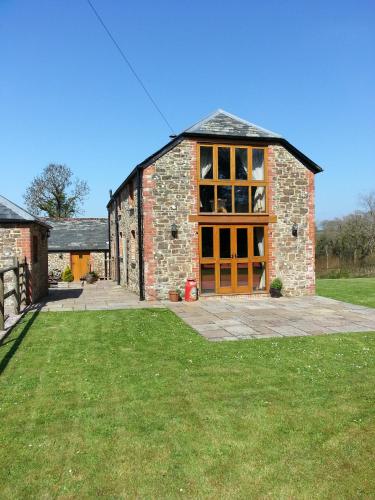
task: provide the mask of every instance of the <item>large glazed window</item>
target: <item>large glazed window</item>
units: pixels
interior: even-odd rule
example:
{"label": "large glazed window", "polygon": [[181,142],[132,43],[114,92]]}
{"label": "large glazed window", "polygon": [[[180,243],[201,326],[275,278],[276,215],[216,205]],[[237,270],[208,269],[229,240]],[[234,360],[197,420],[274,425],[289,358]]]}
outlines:
{"label": "large glazed window", "polygon": [[228,145],[202,145],[198,145],[199,185],[199,213],[234,214],[264,214],[268,213],[267,194],[267,156],[265,147],[240,146]]}

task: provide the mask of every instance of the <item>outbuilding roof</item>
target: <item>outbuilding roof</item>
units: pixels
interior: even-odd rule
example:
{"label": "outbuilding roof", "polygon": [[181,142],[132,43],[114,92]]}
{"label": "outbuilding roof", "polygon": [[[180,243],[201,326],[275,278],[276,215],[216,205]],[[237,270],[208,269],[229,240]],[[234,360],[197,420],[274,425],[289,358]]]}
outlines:
{"label": "outbuilding roof", "polygon": [[25,210],[1,195],[0,196],[0,222],[4,222],[9,223],[13,222],[16,223],[36,223],[46,227],[50,226]]}
{"label": "outbuilding roof", "polygon": [[82,251],[97,250],[99,251],[108,250],[109,246],[108,237],[108,220],[105,218],[71,218],[67,219],[48,219],[48,223],[52,226],[48,243],[48,251]]}

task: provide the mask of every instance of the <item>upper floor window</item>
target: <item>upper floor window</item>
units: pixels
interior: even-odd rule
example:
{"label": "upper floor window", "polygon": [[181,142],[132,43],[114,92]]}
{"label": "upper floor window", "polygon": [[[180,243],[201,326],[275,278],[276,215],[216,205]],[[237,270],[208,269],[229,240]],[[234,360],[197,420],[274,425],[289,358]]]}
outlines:
{"label": "upper floor window", "polygon": [[267,187],[266,156],[265,147],[259,147],[224,145],[200,145],[199,150],[199,204],[201,213],[267,213],[267,201],[266,197]]}

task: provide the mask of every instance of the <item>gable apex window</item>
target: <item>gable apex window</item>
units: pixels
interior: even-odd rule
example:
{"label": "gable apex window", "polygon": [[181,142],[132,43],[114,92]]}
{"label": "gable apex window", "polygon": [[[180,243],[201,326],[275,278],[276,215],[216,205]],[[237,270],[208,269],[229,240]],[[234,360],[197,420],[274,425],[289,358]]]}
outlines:
{"label": "gable apex window", "polygon": [[267,213],[267,147],[218,144],[202,144],[198,146],[199,188],[199,213],[228,214],[258,214]]}

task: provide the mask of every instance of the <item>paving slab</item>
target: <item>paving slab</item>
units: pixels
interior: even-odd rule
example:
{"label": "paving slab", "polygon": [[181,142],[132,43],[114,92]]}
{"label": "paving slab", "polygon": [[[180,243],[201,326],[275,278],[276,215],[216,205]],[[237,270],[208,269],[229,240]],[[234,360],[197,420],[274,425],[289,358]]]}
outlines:
{"label": "paving slab", "polygon": [[279,337],[305,336],[366,331],[375,331],[375,309],[357,306],[332,299],[315,296],[272,299],[267,297],[254,299],[226,300],[222,298],[206,300],[202,299],[195,302],[174,305],[170,303],[165,304],[172,310],[207,339],[212,341],[256,339]]}

